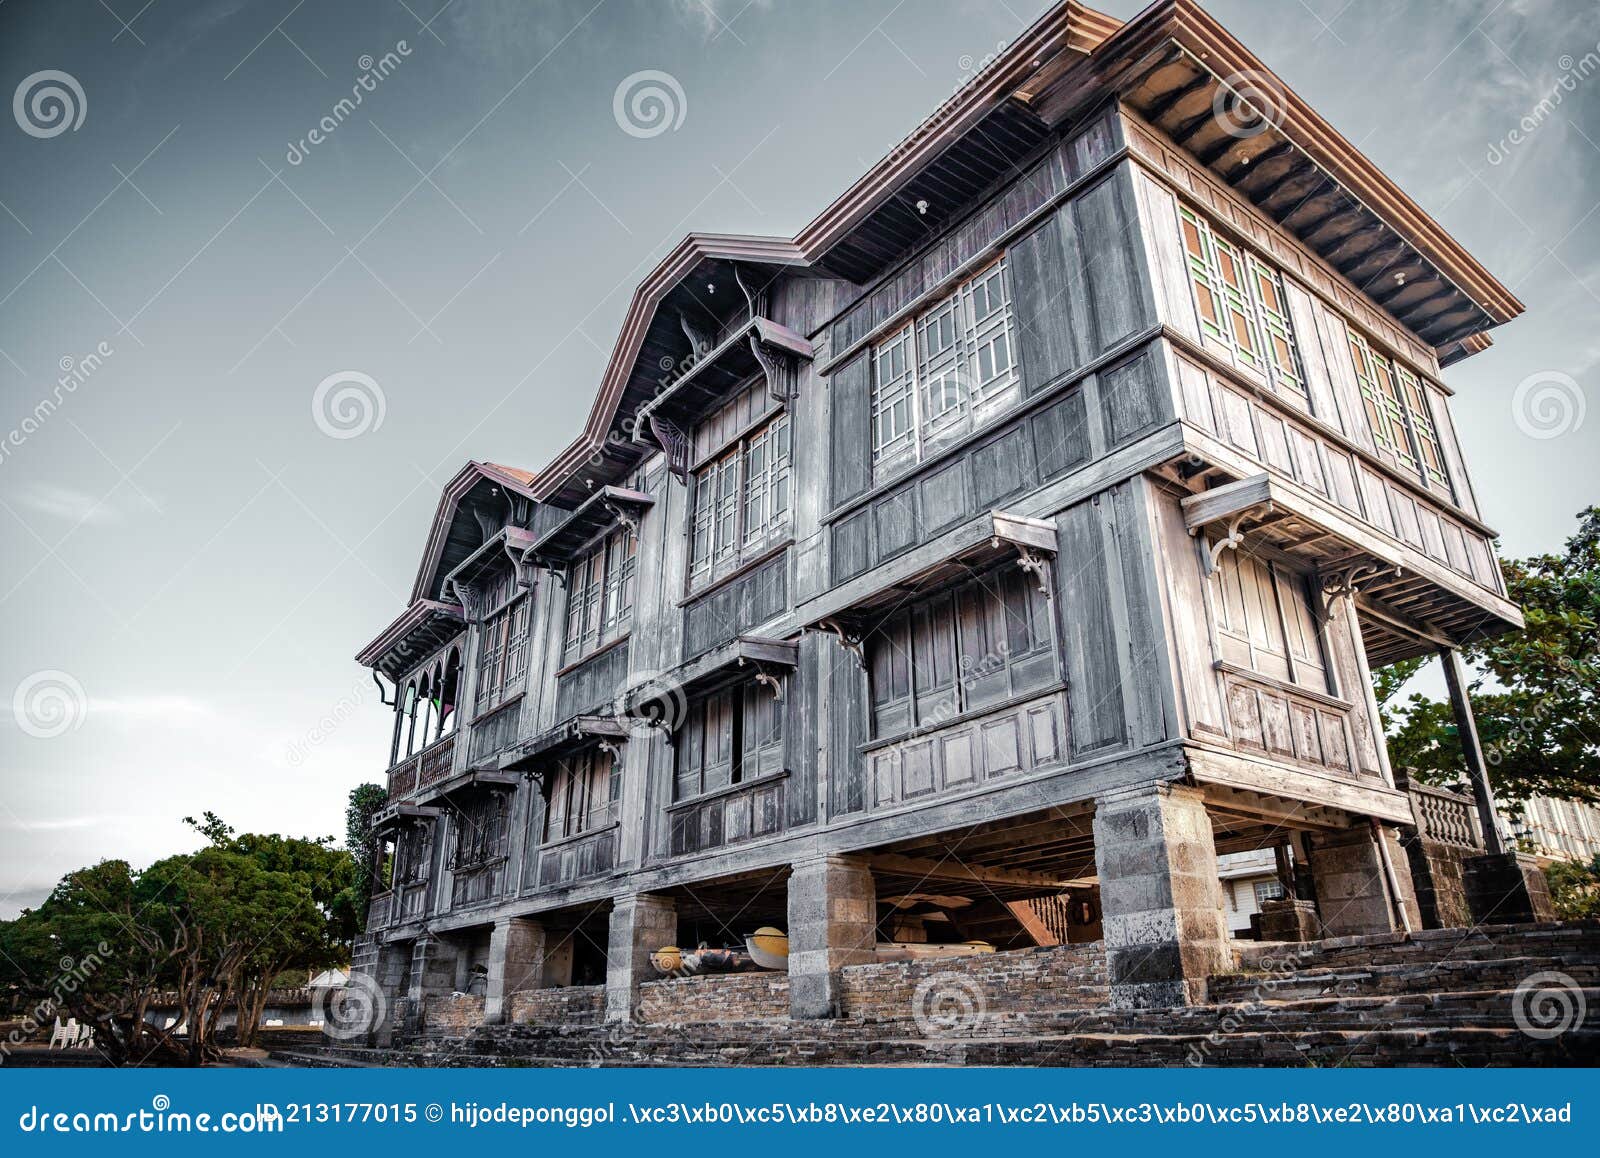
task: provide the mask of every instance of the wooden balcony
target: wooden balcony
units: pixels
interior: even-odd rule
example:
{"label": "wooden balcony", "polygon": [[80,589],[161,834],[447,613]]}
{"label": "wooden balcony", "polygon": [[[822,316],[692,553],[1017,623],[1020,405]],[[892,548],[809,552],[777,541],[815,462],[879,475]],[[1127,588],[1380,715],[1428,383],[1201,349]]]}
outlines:
{"label": "wooden balcony", "polygon": [[388,771],[388,799],[391,803],[413,795],[419,790],[449,777],[453,769],[456,735],[453,731],[421,751],[396,763]]}

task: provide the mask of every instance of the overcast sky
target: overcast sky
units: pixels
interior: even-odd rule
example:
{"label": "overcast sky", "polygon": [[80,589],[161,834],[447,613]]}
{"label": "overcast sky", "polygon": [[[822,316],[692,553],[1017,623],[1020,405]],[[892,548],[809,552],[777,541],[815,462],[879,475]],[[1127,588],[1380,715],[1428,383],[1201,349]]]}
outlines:
{"label": "overcast sky", "polygon": [[[599,0],[348,0],[335,4],[271,0],[0,0],[0,95],[17,94],[0,125],[0,692],[25,711],[0,711],[0,917],[39,902],[63,872],[109,855],[141,863],[196,842],[178,818],[210,808],[241,828],[341,835],[348,788],[383,775],[390,719],[351,655],[403,608],[441,487],[468,457],[538,468],[578,432],[635,282],[689,230],[792,235],[1047,5],[1040,0]],[[1585,0],[1461,0],[1448,4],[1378,0],[1218,0],[1213,12],[1528,304],[1488,351],[1446,372],[1483,509],[1511,554],[1558,548],[1580,506],[1598,499],[1600,414],[1582,414],[1600,387],[1600,74],[1600,10]],[[626,100],[640,85],[668,94],[667,121]],[[1103,8],[1126,19],[1137,5],[1109,0]],[[334,111],[356,89],[360,107]]]}

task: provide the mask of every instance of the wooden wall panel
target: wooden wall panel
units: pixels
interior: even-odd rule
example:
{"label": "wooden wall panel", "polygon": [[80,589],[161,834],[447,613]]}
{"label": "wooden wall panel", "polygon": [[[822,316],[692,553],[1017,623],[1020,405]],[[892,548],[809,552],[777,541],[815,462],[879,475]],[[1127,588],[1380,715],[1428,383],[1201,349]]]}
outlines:
{"label": "wooden wall panel", "polygon": [[830,442],[831,474],[830,498],[834,505],[847,501],[868,490],[872,481],[871,444],[871,353],[864,352],[833,374],[828,383],[832,431]]}
{"label": "wooden wall panel", "polygon": [[1122,658],[1114,629],[1109,567],[1100,508],[1107,496],[1099,496],[1064,511],[1057,520],[1060,551],[1057,578],[1056,607],[1068,674],[1069,731],[1072,755],[1081,756],[1127,743],[1127,721],[1122,688]]}
{"label": "wooden wall panel", "polygon": [[784,552],[690,604],[684,610],[684,638],[683,661],[690,660],[783,613],[788,610],[788,553]]}
{"label": "wooden wall panel", "polygon": [[611,704],[626,687],[629,670],[629,651],[632,640],[624,640],[596,656],[570,669],[557,680],[555,717],[553,722],[557,723]]}

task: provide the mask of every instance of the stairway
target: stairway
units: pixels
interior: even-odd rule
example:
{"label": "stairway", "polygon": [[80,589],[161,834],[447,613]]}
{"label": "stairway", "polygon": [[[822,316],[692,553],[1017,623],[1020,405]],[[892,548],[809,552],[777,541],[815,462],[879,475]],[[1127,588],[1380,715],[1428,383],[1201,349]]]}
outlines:
{"label": "stairway", "polygon": [[[1070,1065],[1600,1065],[1600,922],[1513,926],[1333,940],[1302,946],[1242,946],[1239,972],[1212,978],[1210,1004],[1159,1010],[1124,1011],[1100,1007],[1010,1009],[1004,985],[986,991],[983,1010],[945,1025],[918,1021],[910,1008],[890,1017],[801,1022],[782,1020],[630,1025],[516,1025],[479,1027],[467,1034],[419,1041],[394,1051],[328,1049],[282,1057],[291,1064],[465,1066],[985,1065],[1065,1066]],[[1542,973],[1545,1013],[1568,1014],[1569,1029],[1556,1036],[1536,1037],[1522,1031],[1531,1002],[1517,987]]]}

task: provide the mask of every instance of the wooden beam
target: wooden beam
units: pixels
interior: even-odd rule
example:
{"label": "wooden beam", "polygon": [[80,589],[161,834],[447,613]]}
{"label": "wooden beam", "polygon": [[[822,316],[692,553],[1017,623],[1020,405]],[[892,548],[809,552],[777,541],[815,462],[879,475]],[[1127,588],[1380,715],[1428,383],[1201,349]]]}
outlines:
{"label": "wooden beam", "polygon": [[921,878],[927,880],[960,881],[974,883],[1049,888],[1066,888],[1072,883],[1046,874],[1034,873],[969,865],[952,859],[943,861],[908,857],[895,854],[880,854],[870,857],[873,871]]}

